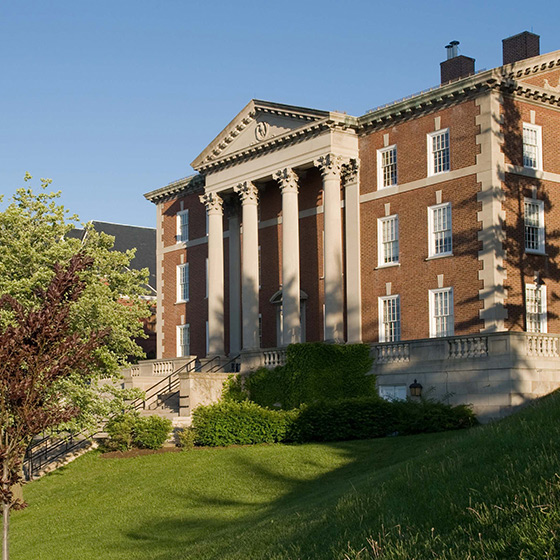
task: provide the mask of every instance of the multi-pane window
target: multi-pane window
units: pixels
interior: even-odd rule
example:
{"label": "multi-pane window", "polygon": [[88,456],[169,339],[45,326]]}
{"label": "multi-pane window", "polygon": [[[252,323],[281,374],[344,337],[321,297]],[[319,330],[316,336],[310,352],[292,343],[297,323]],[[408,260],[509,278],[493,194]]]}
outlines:
{"label": "multi-pane window", "polygon": [[188,263],[177,266],[177,302],[185,302],[189,300],[189,267]]}
{"label": "multi-pane window", "polygon": [[400,302],[400,298],[398,295],[379,297],[379,328],[380,326],[379,338],[380,342],[390,342],[399,341],[401,337],[401,323]]}
{"label": "multi-pane window", "polygon": [[544,201],[535,199],[525,199],[524,206],[524,229],[525,251],[532,252],[544,253],[545,247],[544,209]]}
{"label": "multi-pane window", "polygon": [[190,354],[190,325],[186,324],[187,325],[181,325],[177,327],[177,353],[178,357],[189,356]]}
{"label": "multi-pane window", "polygon": [[533,124],[523,123],[523,166],[528,168],[537,169],[542,169],[542,142],[541,127]]}
{"label": "multi-pane window", "polygon": [[377,151],[378,159],[378,189],[397,185],[397,149],[395,145]]}
{"label": "multi-pane window", "polygon": [[407,390],[406,385],[381,385],[378,389],[380,397],[386,400],[392,401],[397,400],[406,400],[407,394]]}
{"label": "multi-pane window", "polygon": [[189,240],[189,215],[188,210],[184,210],[177,213],[177,242],[185,242]]}
{"label": "multi-pane window", "polygon": [[445,129],[428,134],[428,157],[429,175],[433,175],[449,171],[450,167],[450,156],[449,133],[449,129]]}
{"label": "multi-pane window", "polygon": [[454,332],[453,290],[452,288],[442,288],[444,289],[431,290],[429,295],[430,299],[430,337],[436,337],[453,336]]}
{"label": "multi-pane window", "polygon": [[428,208],[429,244],[429,257],[449,255],[452,254],[452,230],[451,207],[451,203],[446,203],[434,206]]}
{"label": "multi-pane window", "polygon": [[399,245],[398,222],[398,214],[378,219],[378,267],[399,263]]}
{"label": "multi-pane window", "polygon": [[528,284],[525,286],[526,322],[526,328],[527,332],[540,333],[547,333],[546,285],[536,284]]}

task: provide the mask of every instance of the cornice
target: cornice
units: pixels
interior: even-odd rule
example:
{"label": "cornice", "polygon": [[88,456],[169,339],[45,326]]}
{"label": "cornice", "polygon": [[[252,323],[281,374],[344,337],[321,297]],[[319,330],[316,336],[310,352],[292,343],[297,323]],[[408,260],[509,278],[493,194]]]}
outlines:
{"label": "cornice", "polygon": [[143,195],[147,200],[156,204],[164,200],[179,194],[186,194],[204,190],[204,179],[201,175],[195,174],[175,181],[163,187],[147,193]]}

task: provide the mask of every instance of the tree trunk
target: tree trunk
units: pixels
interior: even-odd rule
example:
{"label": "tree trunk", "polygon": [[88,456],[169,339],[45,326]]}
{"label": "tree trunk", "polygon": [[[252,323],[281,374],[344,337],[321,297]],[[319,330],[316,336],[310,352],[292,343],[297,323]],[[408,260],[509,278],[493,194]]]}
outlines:
{"label": "tree trunk", "polygon": [[3,533],[2,556],[2,560],[9,560],[8,534],[9,528],[9,524],[10,504],[3,504]]}

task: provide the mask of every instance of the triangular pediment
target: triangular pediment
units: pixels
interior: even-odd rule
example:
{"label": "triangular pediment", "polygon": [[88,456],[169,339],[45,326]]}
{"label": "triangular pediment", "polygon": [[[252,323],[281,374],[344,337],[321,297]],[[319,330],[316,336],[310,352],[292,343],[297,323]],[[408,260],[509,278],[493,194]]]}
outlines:
{"label": "triangular pediment", "polygon": [[308,126],[312,122],[323,119],[328,116],[328,112],[256,100],[252,100],[222,131],[196,159],[191,164],[194,169],[198,170],[206,164],[218,161],[233,154],[245,151],[259,144],[267,142],[299,128]]}

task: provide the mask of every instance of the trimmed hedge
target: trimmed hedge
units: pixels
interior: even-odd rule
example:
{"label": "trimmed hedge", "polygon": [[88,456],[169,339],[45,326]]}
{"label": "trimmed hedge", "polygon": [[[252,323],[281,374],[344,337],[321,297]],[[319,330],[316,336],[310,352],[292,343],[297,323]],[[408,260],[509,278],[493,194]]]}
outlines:
{"label": "trimmed hedge", "polygon": [[198,407],[193,413],[193,423],[197,445],[214,446],[223,446],[235,444],[252,444],[256,443],[330,441],[377,438],[392,435],[414,434],[468,428],[478,423],[472,411],[466,406],[454,406],[428,401],[415,402],[409,401],[386,401],[375,396],[309,404],[293,411],[269,410],[249,401],[239,402],[222,402],[214,405]]}
{"label": "trimmed hedge", "polygon": [[157,449],[161,448],[170,435],[172,428],[172,423],[169,419],[156,416],[140,417],[136,412],[129,412],[114,417],[106,424],[105,429],[108,435],[108,439],[104,444],[106,449],[114,451],[125,451],[135,446],[150,449]]}
{"label": "trimmed hedge", "polygon": [[325,400],[331,401],[346,398],[376,395],[375,376],[368,374],[372,365],[369,346],[364,344],[343,345],[319,343],[304,343],[287,346],[286,365],[271,370],[261,368],[242,379],[238,377],[225,383],[224,400],[237,401],[249,400],[268,408],[294,409],[306,403],[313,403]]}
{"label": "trimmed hedge", "polygon": [[196,435],[196,444],[207,446],[223,446],[239,444],[271,443],[285,441],[288,430],[293,422],[296,415],[289,412],[268,410],[248,401],[240,402],[228,402],[224,401],[216,404],[198,407],[193,411],[192,420]]}

